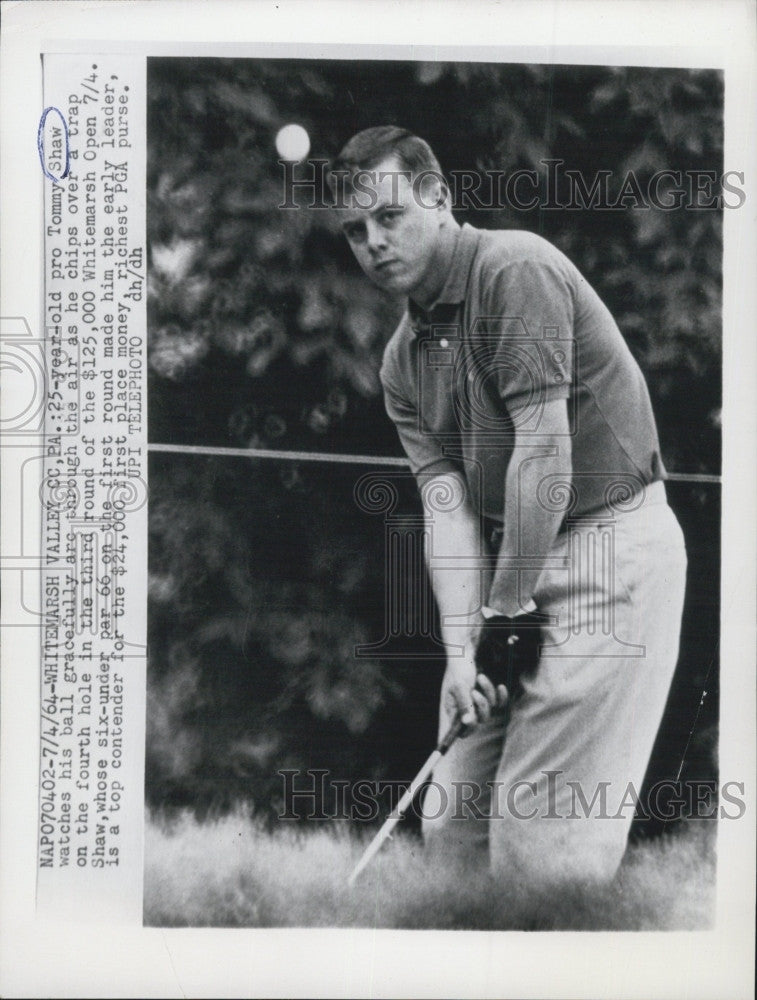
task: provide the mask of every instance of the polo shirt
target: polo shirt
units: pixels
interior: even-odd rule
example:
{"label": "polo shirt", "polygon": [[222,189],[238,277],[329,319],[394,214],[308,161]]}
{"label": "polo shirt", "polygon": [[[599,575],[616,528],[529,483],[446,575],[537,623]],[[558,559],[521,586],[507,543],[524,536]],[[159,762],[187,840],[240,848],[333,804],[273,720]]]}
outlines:
{"label": "polo shirt", "polygon": [[548,446],[539,426],[546,401],[567,399],[572,472],[569,483],[557,473],[542,480],[536,502],[573,517],[625,507],[648,484],[666,477],[646,381],[605,304],[568,258],[546,240],[530,232],[478,230],[466,223],[459,231],[452,264],[436,302],[426,311],[411,300],[385,350],[380,373],[387,413],[395,425],[415,476],[454,470],[464,475],[475,511],[498,522],[504,520],[506,470],[521,446]]}

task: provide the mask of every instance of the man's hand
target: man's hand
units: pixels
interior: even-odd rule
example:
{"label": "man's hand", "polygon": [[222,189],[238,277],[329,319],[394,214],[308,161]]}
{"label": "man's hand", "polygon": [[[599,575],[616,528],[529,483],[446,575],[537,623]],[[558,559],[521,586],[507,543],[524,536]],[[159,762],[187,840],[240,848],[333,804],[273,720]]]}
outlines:
{"label": "man's hand", "polygon": [[449,658],[442,684],[441,701],[450,725],[459,714],[464,725],[469,730],[480,723],[488,721],[493,713],[504,708],[508,698],[507,690],[504,684],[495,686],[485,674],[477,674],[474,652]]}
{"label": "man's hand", "polygon": [[539,660],[542,635],[541,630],[548,623],[549,617],[535,609],[512,618],[501,615],[489,617],[483,627],[481,637],[476,648],[475,659],[477,670],[499,684],[504,683],[512,699],[517,699],[521,688],[521,678],[536,671]]}

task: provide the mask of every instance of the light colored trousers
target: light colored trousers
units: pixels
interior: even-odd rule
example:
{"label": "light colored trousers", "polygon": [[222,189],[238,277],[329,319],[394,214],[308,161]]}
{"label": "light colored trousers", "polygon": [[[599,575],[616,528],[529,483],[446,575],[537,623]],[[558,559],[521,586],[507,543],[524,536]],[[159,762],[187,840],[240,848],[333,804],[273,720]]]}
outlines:
{"label": "light colored trousers", "polygon": [[686,557],[681,529],[666,500],[662,482],[648,487],[637,508],[572,523],[557,539],[534,595],[537,607],[555,620],[543,630],[543,644],[537,670],[522,681],[522,694],[512,702],[508,717],[497,717],[456,742],[437,767],[423,801],[423,834],[430,849],[489,859],[492,869],[526,885],[548,889],[564,884],[610,881],[624,856],[628,832],[676,665],[685,585]]}

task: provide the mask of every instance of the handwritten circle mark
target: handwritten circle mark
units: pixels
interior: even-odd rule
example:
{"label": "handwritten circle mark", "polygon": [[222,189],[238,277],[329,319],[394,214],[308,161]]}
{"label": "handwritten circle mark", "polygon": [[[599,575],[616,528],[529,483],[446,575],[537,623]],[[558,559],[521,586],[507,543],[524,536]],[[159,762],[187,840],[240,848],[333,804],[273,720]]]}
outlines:
{"label": "handwritten circle mark", "polygon": [[[53,182],[58,182],[68,176],[70,169],[70,153],[69,134],[66,121],[60,110],[54,106],[50,106],[45,108],[40,119],[37,136],[37,145],[39,158],[44,175]],[[44,131],[47,118],[51,112],[57,114],[63,126],[63,133],[65,140],[65,164],[64,169],[61,175],[57,177],[48,170],[45,163],[44,150]]]}

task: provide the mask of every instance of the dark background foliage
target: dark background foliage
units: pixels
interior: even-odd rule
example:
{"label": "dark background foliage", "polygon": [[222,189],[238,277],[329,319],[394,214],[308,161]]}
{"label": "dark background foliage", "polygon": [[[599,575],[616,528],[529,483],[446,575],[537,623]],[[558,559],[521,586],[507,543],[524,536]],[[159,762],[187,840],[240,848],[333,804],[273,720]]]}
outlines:
{"label": "dark background foliage", "polygon": [[[545,170],[543,160],[558,159],[590,181],[599,169],[611,171],[616,188],[630,170],[642,185],[660,169],[722,171],[722,77],[715,71],[564,66],[286,60],[153,59],[148,61],[149,417],[152,442],[399,456],[395,432],[384,414],[377,375],[381,352],[403,308],[364,280],[328,210],[279,210],[285,191],[273,139],[283,123],[300,122],[312,137],[311,157],[330,158],[356,130],[376,124],[400,123],[428,139],[446,170]],[[189,806],[204,814],[246,801],[273,815],[281,800],[281,768],[324,768],[335,778],[410,778],[434,739],[438,685],[443,665],[430,640],[418,639],[405,658],[354,656],[355,645],[379,641],[384,633],[383,519],[360,510],[352,494],[357,479],[372,467],[261,459],[154,454],[150,466],[150,643],[146,794],[153,807]],[[506,207],[460,210],[459,217],[483,228],[523,228],[538,232],[565,251],[607,302],[648,378],[668,470],[719,473],[721,212],[707,209],[528,210]],[[719,487],[670,483],[669,496],[687,535],[690,569],[680,664],[647,781],[673,776],[715,778],[719,547]],[[410,480],[400,484],[400,511],[418,510]]]}

